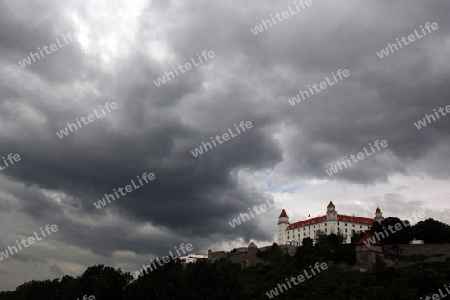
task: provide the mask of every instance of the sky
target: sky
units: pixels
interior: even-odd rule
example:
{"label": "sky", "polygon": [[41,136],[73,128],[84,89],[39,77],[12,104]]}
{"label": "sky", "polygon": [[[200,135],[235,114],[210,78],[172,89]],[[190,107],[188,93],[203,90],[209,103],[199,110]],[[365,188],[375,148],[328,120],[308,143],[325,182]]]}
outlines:
{"label": "sky", "polygon": [[[449,223],[450,173],[450,116],[440,115],[419,129],[414,124],[450,104],[448,55],[450,48],[449,25],[450,3],[444,1],[380,0],[334,2],[313,0],[303,8],[292,1],[230,1],[112,0],[106,1],[0,0],[0,156],[19,154],[20,160],[0,164],[0,252],[37,233],[48,224],[57,224],[58,231],[0,261],[0,290],[12,290],[28,280],[81,275],[88,266],[102,264],[133,272],[184,243],[193,244],[194,254],[246,246],[252,241],[260,247],[276,242],[278,216],[283,208],[294,222],[325,214],[327,204],[332,200],[339,214],[373,217],[378,206],[385,216],[405,217],[422,210],[426,217]],[[94,204],[108,194],[141,177],[152,172],[155,178],[98,209]],[[326,171],[344,159],[370,148],[378,139],[388,145],[330,176]],[[228,222],[255,206],[268,202],[276,204],[233,229]],[[212,137],[232,131],[235,135],[196,157],[191,153]],[[293,105],[288,101],[310,86],[326,81],[327,76],[334,83]],[[403,37],[416,33],[421,37],[380,58],[380,51]],[[175,66],[193,64],[158,86],[155,82]],[[287,17],[254,34],[255,27],[284,11]],[[62,137],[61,130],[85,116],[84,125]],[[34,62],[29,56],[45,46],[51,49]],[[242,122],[251,122],[251,127],[237,134],[234,124]],[[349,76],[333,81],[338,71],[348,70]],[[427,23],[437,23],[438,28],[422,33]],[[108,111],[105,103],[118,105]],[[99,115],[85,121],[95,111]]]}

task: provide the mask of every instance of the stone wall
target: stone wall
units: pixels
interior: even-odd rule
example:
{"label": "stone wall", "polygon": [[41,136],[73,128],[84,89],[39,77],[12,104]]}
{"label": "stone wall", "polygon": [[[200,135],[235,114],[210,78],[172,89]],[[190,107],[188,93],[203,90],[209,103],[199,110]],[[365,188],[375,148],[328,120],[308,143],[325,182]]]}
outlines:
{"label": "stone wall", "polygon": [[438,256],[442,256],[450,258],[450,244],[401,244],[397,245],[384,245],[384,252],[392,255],[396,255],[397,251],[396,246],[398,246],[401,252],[399,256],[408,256],[421,255],[429,257]]}
{"label": "stone wall", "polygon": [[[208,252],[208,261],[213,262],[220,259],[220,258],[227,257],[229,258],[231,262],[241,264],[241,266],[255,266],[259,264],[265,264],[265,262],[257,257],[256,254],[258,252],[258,248],[256,247],[244,247],[235,249],[229,252],[222,251],[212,252],[210,249]],[[292,256],[295,254],[297,247],[298,246],[284,245],[279,246],[287,253]],[[265,251],[271,248],[271,246],[267,246],[265,247],[259,248],[259,251]]]}
{"label": "stone wall", "polygon": [[280,245],[280,249],[281,247],[285,252],[291,256],[294,256],[297,250],[298,246],[288,245]]}
{"label": "stone wall", "polygon": [[382,255],[382,246],[380,245],[373,245],[370,247],[365,246],[367,245],[357,245],[355,246],[356,256],[356,265],[359,267],[366,269],[372,269],[376,262],[376,259],[377,255]]}
{"label": "stone wall", "polygon": [[220,259],[220,258],[227,257],[234,263],[241,264],[241,266],[255,266],[264,262],[256,256],[258,249],[249,249],[245,251],[242,250],[233,252],[226,252],[222,251],[216,252],[208,252],[208,261],[213,262]]}

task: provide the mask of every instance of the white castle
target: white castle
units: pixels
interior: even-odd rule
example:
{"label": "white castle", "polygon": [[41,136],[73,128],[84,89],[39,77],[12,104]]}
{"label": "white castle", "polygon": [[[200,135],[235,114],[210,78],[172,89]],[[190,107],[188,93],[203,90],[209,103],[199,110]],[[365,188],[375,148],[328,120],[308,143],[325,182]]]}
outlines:
{"label": "white castle", "polygon": [[328,234],[334,233],[343,235],[345,243],[350,243],[352,234],[369,230],[373,223],[377,221],[380,222],[384,219],[380,210],[377,206],[375,213],[375,218],[357,217],[338,214],[335,209],[334,205],[331,200],[327,207],[327,211],[326,215],[317,217],[302,221],[296,222],[291,224],[285,210],[283,209],[279,217],[278,226],[278,245],[284,245],[289,244],[299,246],[301,245],[303,239],[309,237],[314,240],[318,231]]}

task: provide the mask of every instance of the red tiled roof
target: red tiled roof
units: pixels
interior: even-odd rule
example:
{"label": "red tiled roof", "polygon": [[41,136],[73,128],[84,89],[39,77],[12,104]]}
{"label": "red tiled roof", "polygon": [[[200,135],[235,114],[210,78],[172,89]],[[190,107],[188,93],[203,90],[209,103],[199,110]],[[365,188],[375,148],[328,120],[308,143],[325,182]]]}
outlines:
{"label": "red tiled roof", "polygon": [[345,221],[349,222],[360,223],[370,225],[372,225],[375,221],[374,219],[363,217],[359,217],[349,216],[337,214],[338,220],[339,221]]}
{"label": "red tiled roof", "polygon": [[[343,221],[356,223],[363,224],[370,226],[375,222],[375,220],[370,218],[360,217],[349,216],[337,214],[337,221]],[[302,227],[306,225],[312,225],[326,221],[326,215],[322,216],[321,216],[313,218],[303,221],[296,222],[289,225],[286,229],[287,230],[296,229],[294,228]]]}
{"label": "red tiled roof", "polygon": [[288,217],[284,209],[283,209],[279,217]]}
{"label": "red tiled roof", "polygon": [[307,225],[315,224],[323,222],[326,220],[326,216],[319,216],[321,217],[317,217],[309,219],[304,221],[300,221],[295,223],[290,224],[286,229],[286,230],[293,229],[299,227],[301,227]]}
{"label": "red tiled roof", "polygon": [[331,207],[329,206],[334,207],[335,207],[335,206],[332,201],[330,201],[327,207]]}
{"label": "red tiled roof", "polygon": [[382,244],[378,242],[380,241],[377,241],[378,240],[372,237],[372,235],[368,234],[367,234],[357,242],[354,244],[361,245],[359,244],[364,244],[364,242],[370,239],[370,242],[375,241],[376,241],[375,243],[375,244],[380,245]]}

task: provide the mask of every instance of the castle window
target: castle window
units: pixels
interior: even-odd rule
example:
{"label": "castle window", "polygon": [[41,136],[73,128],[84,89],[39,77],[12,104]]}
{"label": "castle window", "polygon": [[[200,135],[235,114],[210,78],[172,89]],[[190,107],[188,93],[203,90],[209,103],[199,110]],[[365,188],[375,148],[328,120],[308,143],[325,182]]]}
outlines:
{"label": "castle window", "polygon": [[347,232],[347,229],[345,229],[345,232]]}
{"label": "castle window", "polygon": [[355,224],[353,224],[352,227],[355,227]]}
{"label": "castle window", "polygon": [[345,223],[345,226],[347,226],[347,223]]}
{"label": "castle window", "polygon": [[339,225],[339,222],[337,222],[337,225]]}
{"label": "castle window", "polygon": [[362,225],[360,225],[360,228],[362,228]]}
{"label": "castle window", "polygon": [[327,223],[325,223],[325,226],[327,226]]}
{"label": "castle window", "polygon": [[325,233],[327,233],[327,228],[325,228]]}

